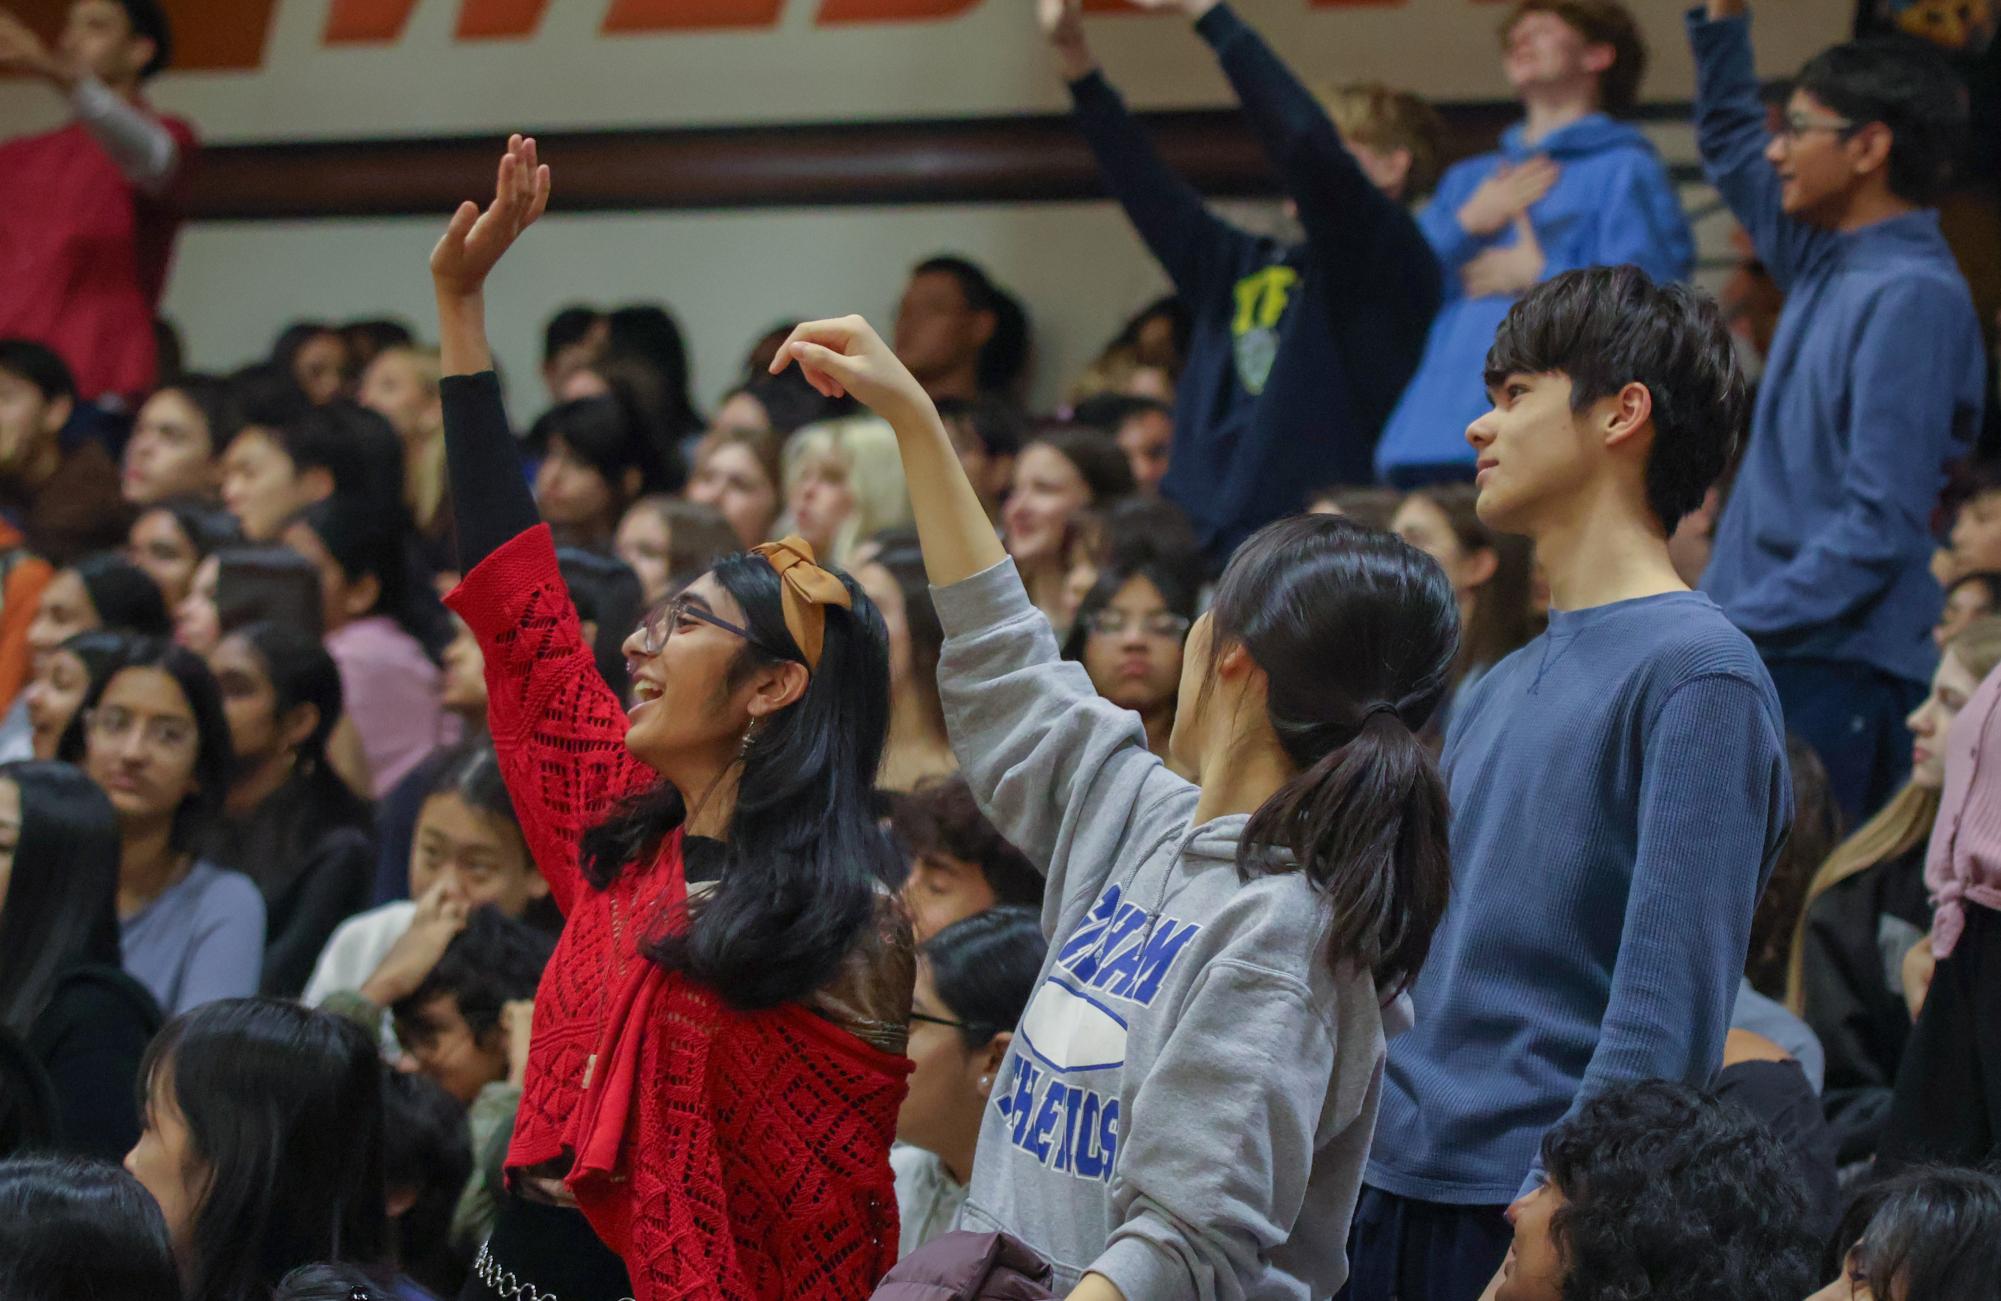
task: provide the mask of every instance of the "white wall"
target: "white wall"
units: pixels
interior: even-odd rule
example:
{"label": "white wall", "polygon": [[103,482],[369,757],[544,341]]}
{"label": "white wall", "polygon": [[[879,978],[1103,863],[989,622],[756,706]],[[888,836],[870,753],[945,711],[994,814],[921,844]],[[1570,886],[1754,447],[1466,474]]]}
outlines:
{"label": "white wall", "polygon": [[[542,323],[554,309],[575,299],[610,304],[657,297],[671,303],[690,341],[698,400],[710,405],[730,381],[749,343],[782,318],[860,313],[887,332],[909,266],[930,253],[951,249],[977,259],[1022,298],[1035,318],[1037,396],[1051,399],[1127,316],[1167,287],[1115,206],[1089,204],[549,216],[528,233],[497,271],[488,293],[492,336],[519,422],[536,415],[544,400],[537,374]],[[164,311],[183,331],[191,367],[224,370],[263,354],[282,325],[298,317],[402,316],[427,337],[434,329],[426,260],[443,218],[193,223],[181,239]]]}

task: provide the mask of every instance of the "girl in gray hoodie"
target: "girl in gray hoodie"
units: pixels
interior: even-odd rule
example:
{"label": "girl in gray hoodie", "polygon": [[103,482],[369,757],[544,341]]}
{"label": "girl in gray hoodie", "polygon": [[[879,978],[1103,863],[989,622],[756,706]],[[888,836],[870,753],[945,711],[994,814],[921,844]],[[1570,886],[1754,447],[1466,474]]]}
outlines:
{"label": "girl in gray hoodie", "polygon": [[1407,1021],[1406,987],[1416,976],[1450,888],[1444,788],[1415,735],[1447,688],[1459,641],[1456,599],[1437,564],[1394,537],[1332,516],[1283,519],[1246,541],[1223,576],[1212,611],[1192,628],[1171,750],[1199,779],[1191,785],[1150,753],[1139,718],[1100,699],[1080,665],[1066,663],[996,537],[928,397],[866,322],[854,317],[799,326],[772,365],[797,364],[822,393],[853,393],[894,426],[946,641],[939,672],[951,741],[974,793],[998,829],[1049,876],[1042,922],[1052,944],[1035,993],[991,1087],[962,1227],[1014,1233],[1046,1257],[1071,1301],[1327,1298],[1346,1280],[1345,1242],[1375,1121],[1387,1037]]}

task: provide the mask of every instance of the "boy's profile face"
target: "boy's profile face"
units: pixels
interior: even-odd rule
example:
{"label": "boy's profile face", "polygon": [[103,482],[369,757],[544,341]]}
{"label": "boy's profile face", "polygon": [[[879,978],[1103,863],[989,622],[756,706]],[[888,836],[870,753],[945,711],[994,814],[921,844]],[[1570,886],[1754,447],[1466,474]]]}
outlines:
{"label": "boy's profile face", "polygon": [[1465,436],[1476,452],[1477,513],[1483,522],[1499,531],[1532,536],[1549,503],[1589,479],[1594,473],[1591,441],[1586,435],[1584,422],[1571,406],[1573,386],[1569,377],[1560,373],[1510,373],[1489,391],[1492,409],[1469,425]]}
{"label": "boy's profile face", "polygon": [[1864,142],[1853,123],[1804,90],[1794,91],[1768,144],[1766,156],[1781,181],[1781,207],[1787,215],[1815,225],[1830,226],[1837,224],[1848,197],[1863,177]]}

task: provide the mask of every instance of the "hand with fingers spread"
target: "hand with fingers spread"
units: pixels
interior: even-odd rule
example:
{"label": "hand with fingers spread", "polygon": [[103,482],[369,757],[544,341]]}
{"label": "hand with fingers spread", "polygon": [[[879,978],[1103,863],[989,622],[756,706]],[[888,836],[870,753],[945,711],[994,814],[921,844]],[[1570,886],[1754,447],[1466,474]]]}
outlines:
{"label": "hand with fingers spread", "polygon": [[385,1008],[413,994],[436,967],[453,938],[466,928],[469,903],[449,880],[440,880],[419,900],[409,929],[397,940],[358,992],[377,1006]]}
{"label": "hand with fingers spread", "polygon": [[470,199],[461,205],[430,256],[430,268],[439,297],[469,298],[479,294],[489,272],[523,231],[546,210],[552,184],[549,166],[539,163],[535,140],[514,134],[498,166],[494,198],[484,212]]}
{"label": "hand with fingers spread", "polygon": [[1548,158],[1539,156],[1517,165],[1502,164],[1475,189],[1457,213],[1458,223],[1467,234],[1482,238],[1496,234],[1548,194],[1560,176],[1562,170]]}
{"label": "hand with fingers spread", "polygon": [[1520,213],[1513,220],[1517,238],[1513,245],[1487,249],[1467,263],[1460,273],[1467,297],[1522,294],[1539,283],[1547,266],[1547,259],[1526,213]]}
{"label": "hand with fingers spread", "polygon": [[797,326],[776,354],[769,368],[774,375],[796,362],[804,378],[818,391],[828,397],[852,396],[896,426],[927,410],[935,417],[935,408],[918,382],[871,325],[858,314],[836,319],[808,322]]}

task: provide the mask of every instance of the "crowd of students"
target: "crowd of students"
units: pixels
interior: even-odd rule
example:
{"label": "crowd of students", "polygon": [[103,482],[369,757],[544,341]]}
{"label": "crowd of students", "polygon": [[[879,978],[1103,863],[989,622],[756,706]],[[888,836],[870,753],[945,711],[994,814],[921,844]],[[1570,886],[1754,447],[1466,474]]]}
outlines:
{"label": "crowd of students", "polygon": [[916,261],[887,340],[858,316],[774,327],[704,419],[676,321],[662,305],[566,306],[546,322],[540,416],[511,421],[486,341],[488,277],[562,187],[532,140],[510,139],[490,201],[454,213],[431,259],[436,345],[397,321],[302,322],[233,374],[180,371],[152,330],[194,134],[144,101],[172,34],[151,0],[76,0],[55,48],[0,9],[0,60],[71,97],[72,127],[0,146],[0,167],[52,201],[0,211],[0,1293],[39,1301],[757,1297],[1892,1299],[2001,1298],[2001,472],[1978,455],[1995,360],[1936,203],[1980,196],[1982,151],[1963,149],[1975,31],[1900,0],[1864,14],[1915,34],[1836,44],[1776,92],[1756,82],[1742,0],[1711,0],[1689,15],[1702,164],[1743,227],[1775,315],[1760,326],[1688,287],[1690,231],[1659,157],[1631,123],[1647,52],[1615,0],[1523,0],[1501,23],[1502,60],[1524,114],[1494,152],[1446,163],[1438,117],[1416,96],[1371,84],[1316,94],[1221,0],[1166,0],[1213,49],[1299,219],[1291,244],[1232,228],[1166,167],[1094,58],[1076,0],[1040,0],[1039,24],[1104,179],[1176,289],[1123,322],[1054,413],[1026,409],[1030,313],[976,264],[947,255]]}

